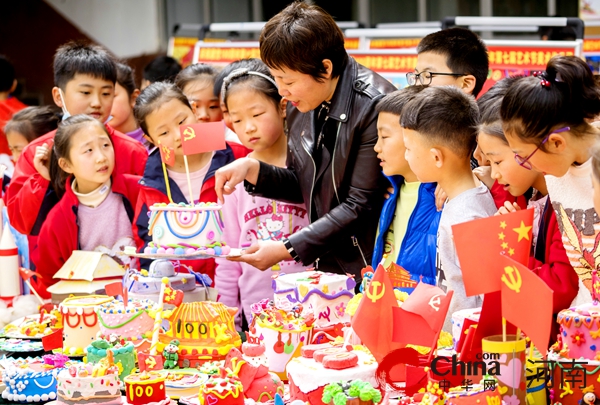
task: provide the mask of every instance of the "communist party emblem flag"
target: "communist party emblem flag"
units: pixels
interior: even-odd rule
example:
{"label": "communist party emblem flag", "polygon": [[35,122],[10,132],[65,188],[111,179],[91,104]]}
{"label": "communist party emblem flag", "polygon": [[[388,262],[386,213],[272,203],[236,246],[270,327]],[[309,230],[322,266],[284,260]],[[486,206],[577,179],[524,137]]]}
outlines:
{"label": "communist party emblem flag", "polygon": [[226,148],[225,137],[225,126],[223,121],[218,122],[200,123],[180,126],[181,140],[184,155],[189,155],[225,149]]}
{"label": "communist party emblem flag", "polygon": [[174,289],[168,285],[164,287],[164,291],[163,302],[167,304],[172,304],[170,305],[179,306],[183,301],[184,295],[183,291]]}
{"label": "communist party emblem flag", "polygon": [[410,344],[434,348],[437,346],[437,339],[442,329],[454,291],[449,291],[447,295],[438,287],[420,282],[401,307],[396,306],[393,309],[394,318],[393,323],[393,341],[405,344]]}
{"label": "communist party emblem flag", "polygon": [[386,355],[393,350],[403,347],[403,345],[392,341],[393,325],[393,309],[398,307],[398,305],[389,276],[383,266],[379,265],[367,287],[355,313],[352,319],[352,327],[363,343],[373,355],[378,362],[381,362]]}
{"label": "communist party emblem flag", "polygon": [[525,332],[540,352],[545,353],[548,346],[553,318],[552,314],[553,298],[553,292],[542,279],[525,266],[504,255],[500,255],[499,262],[502,269],[501,282],[502,306],[502,316],[508,321]]}
{"label": "communist party emblem flag", "polygon": [[172,167],[173,166],[175,162],[175,158],[174,149],[162,144],[159,142],[158,148],[159,148],[161,159],[163,163],[167,165]]}
{"label": "communist party emblem flag", "polygon": [[533,209],[526,209],[503,215],[499,215],[467,222],[452,226],[453,236],[465,286],[466,295],[470,296],[489,293],[500,290],[500,268],[498,264],[499,252],[524,265],[528,263],[532,239]]}

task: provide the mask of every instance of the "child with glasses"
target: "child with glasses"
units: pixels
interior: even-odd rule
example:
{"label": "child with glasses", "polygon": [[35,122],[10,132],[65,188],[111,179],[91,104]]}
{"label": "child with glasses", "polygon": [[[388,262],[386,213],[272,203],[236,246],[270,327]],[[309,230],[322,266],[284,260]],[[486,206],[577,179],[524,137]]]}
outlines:
{"label": "child with glasses", "polygon": [[[404,132],[405,156],[412,171],[420,182],[437,182],[448,196],[440,219],[437,243],[437,283],[442,289],[455,291],[447,314],[463,309],[479,307],[482,303],[479,296],[467,297],[459,264],[452,236],[452,226],[461,223],[493,215],[497,210],[493,199],[487,187],[473,176],[470,164],[470,158],[475,147],[479,112],[474,99],[453,86],[428,87],[414,97],[402,110],[401,123]],[[449,331],[452,325],[448,316],[443,329]]]}
{"label": "child with glasses", "polygon": [[[561,233],[548,194],[545,178],[543,173],[524,168],[517,162],[505,136],[500,118],[500,109],[503,98],[510,86],[524,77],[520,76],[503,79],[495,85],[478,100],[481,118],[477,140],[479,148],[491,164],[491,177],[513,196],[527,199],[526,207],[534,210],[532,249],[529,265],[533,272],[540,276],[553,291],[553,313],[556,314],[563,309],[568,308],[577,294],[579,286],[577,274],[570,263],[563,245]],[[498,215],[510,213],[521,209],[517,203],[506,201],[499,210]],[[552,337],[558,333],[558,324],[554,323],[556,327]]]}
{"label": "child with glasses", "polygon": [[540,72],[516,82],[510,87],[502,102],[501,111],[504,132],[518,164],[527,169],[544,173],[549,194],[562,234],[562,239],[572,266],[579,276],[580,286],[575,304],[591,301],[592,270],[596,268],[595,258],[598,254],[600,220],[594,209],[593,194],[590,182],[592,171],[591,148],[599,139],[600,130],[587,123],[600,113],[600,90],[587,64],[577,57],[557,56],[548,61],[545,72]]}

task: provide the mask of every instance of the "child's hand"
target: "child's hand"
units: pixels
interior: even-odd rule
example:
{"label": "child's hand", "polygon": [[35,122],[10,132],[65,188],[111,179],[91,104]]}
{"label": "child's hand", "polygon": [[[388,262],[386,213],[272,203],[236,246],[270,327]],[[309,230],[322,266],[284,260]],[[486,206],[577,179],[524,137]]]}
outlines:
{"label": "child's hand", "polygon": [[500,207],[498,211],[495,215],[502,215],[507,214],[521,210],[520,206],[515,202],[511,203],[507,201],[505,201],[504,206]]}
{"label": "child's hand", "polygon": [[36,147],[35,155],[34,156],[33,163],[35,168],[42,177],[50,182],[50,174],[48,169],[50,156],[51,148],[52,147],[45,143],[41,146]]}
{"label": "child's hand", "polygon": [[253,184],[256,184],[260,167],[260,164],[257,160],[249,158],[241,158],[217,170],[215,174],[215,189],[218,199],[222,203],[224,203],[224,195],[231,195],[235,190],[236,185],[245,180]]}
{"label": "child's hand", "polygon": [[391,185],[390,187],[388,187],[385,194],[384,195],[385,199],[389,199],[391,195],[395,194],[394,193],[394,189]]}
{"label": "child's hand", "polygon": [[488,189],[491,189],[495,181],[491,176],[491,166],[479,166],[473,170],[474,175],[482,182],[485,184]]}
{"label": "child's hand", "polygon": [[436,186],[435,195],[435,202],[437,210],[440,211],[442,210],[445,203],[447,199],[447,195],[445,191],[438,185]]}

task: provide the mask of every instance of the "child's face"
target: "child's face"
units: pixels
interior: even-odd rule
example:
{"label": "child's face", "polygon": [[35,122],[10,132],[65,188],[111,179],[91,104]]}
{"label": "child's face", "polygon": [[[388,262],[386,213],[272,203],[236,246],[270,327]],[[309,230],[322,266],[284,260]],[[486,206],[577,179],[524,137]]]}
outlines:
{"label": "child's face", "polygon": [[150,113],[146,118],[146,122],[148,133],[154,145],[160,144],[174,149],[176,157],[183,156],[181,141],[180,125],[198,123],[191,109],[180,101],[176,99],[171,99]]}
{"label": "child's face", "polygon": [[[454,73],[447,65],[447,56],[438,53],[428,52],[423,52],[418,54],[417,61],[415,69],[415,73],[429,72],[438,73]],[[438,75],[434,75],[430,84],[430,86],[453,86],[462,88],[460,76]]]}
{"label": "child's face", "polygon": [[430,151],[431,147],[425,138],[416,131],[405,128],[403,128],[403,137],[405,148],[405,158],[409,165],[411,170],[416,176],[420,182],[434,182],[438,180],[435,175],[435,161]]}
{"label": "child's face", "polygon": [[[525,158],[535,151],[535,152],[528,160],[531,165],[533,170],[540,172],[544,174],[549,174],[558,177],[564,176],[568,171],[571,165],[572,161],[558,154],[547,153],[540,149],[536,150],[537,144],[523,142],[517,135],[507,131],[505,135],[513,153],[513,160],[515,154]],[[565,140],[562,136],[561,139]]]}
{"label": "child's face", "polygon": [[103,123],[107,120],[110,114],[115,94],[115,86],[113,82],[85,74],[77,73],[66,85],[62,93],[64,98],[61,100],[58,87],[53,88],[53,98],[56,104],[61,108],[65,107],[71,115],[84,114],[88,115],[98,120]]}
{"label": "child's face", "polygon": [[115,88],[115,94],[113,103],[112,108],[110,114],[113,118],[111,119],[110,124],[113,128],[119,129],[122,125],[126,123],[129,118],[133,113],[133,107],[135,103],[135,98],[129,96],[127,90],[118,83],[116,83]]}
{"label": "child's face", "polygon": [[227,97],[227,104],[230,117],[233,125],[234,131],[239,137],[242,144],[248,148],[258,152],[272,147],[284,133],[285,104],[283,102],[278,109],[272,100],[263,94],[246,87],[231,92]]}
{"label": "child's face", "polygon": [[183,92],[188,99],[191,105],[195,105],[195,115],[197,120],[201,122],[214,122],[222,120],[223,116],[220,106],[219,99],[214,95],[213,90],[212,82],[208,80],[196,80],[191,82],[184,87]]}
{"label": "child's face", "polygon": [[398,175],[406,176],[412,174],[408,163],[405,158],[405,153],[406,149],[404,143],[403,130],[399,122],[399,116],[388,112],[380,112],[377,123],[378,140],[374,148],[378,158],[382,161],[380,164],[385,175],[389,176]]}
{"label": "child's face", "polygon": [[596,176],[592,174],[593,195],[594,208],[595,208],[596,213],[600,213],[600,183],[596,177]]}
{"label": "child's face", "polygon": [[505,190],[514,196],[522,196],[528,189],[532,187],[541,174],[535,171],[526,169],[520,166],[515,160],[510,146],[503,142],[500,138],[480,132],[478,136],[478,146],[490,162],[491,168],[491,175],[493,179],[497,180],[499,184],[503,185]]}
{"label": "child's face", "polygon": [[115,159],[113,146],[110,139],[104,130],[96,124],[90,123],[71,136],[68,160],[64,158],[59,158],[59,164],[63,170],[74,175],[77,180],[79,193],[88,193],[96,189],[108,180],[113,172]]}
{"label": "child's face", "polygon": [[6,133],[8,145],[11,152],[13,161],[16,163],[21,155],[24,148],[29,143],[24,135],[18,132],[14,131],[10,131]]}

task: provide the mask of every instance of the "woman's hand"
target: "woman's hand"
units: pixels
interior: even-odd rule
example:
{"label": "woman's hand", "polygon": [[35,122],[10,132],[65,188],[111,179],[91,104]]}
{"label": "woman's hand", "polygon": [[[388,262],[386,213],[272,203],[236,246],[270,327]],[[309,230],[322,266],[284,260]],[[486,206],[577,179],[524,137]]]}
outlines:
{"label": "woman's hand", "polygon": [[276,264],[284,260],[290,260],[291,256],[282,242],[276,241],[258,241],[258,243],[253,245],[248,248],[243,250],[241,256],[236,256],[228,257],[228,260],[239,262],[244,262],[264,271],[270,268]]}
{"label": "woman's hand", "polygon": [[257,182],[260,165],[257,160],[249,158],[241,158],[217,170],[215,174],[215,190],[218,198],[221,203],[224,203],[224,195],[229,195],[233,193],[237,184],[246,180],[253,184]]}
{"label": "woman's hand", "polygon": [[502,215],[507,214],[521,210],[521,208],[516,202],[512,203],[505,201],[504,206],[500,207],[498,211],[495,215]]}
{"label": "woman's hand", "polygon": [[48,169],[50,156],[50,147],[52,147],[45,143],[42,145],[36,147],[35,156],[34,154],[33,164],[35,168],[42,177],[50,182],[50,174]]}

